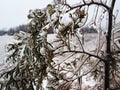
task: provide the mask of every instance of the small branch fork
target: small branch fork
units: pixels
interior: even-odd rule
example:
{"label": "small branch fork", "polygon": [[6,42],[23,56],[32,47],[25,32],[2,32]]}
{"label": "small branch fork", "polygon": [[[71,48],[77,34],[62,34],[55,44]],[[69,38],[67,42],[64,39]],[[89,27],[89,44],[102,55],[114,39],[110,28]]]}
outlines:
{"label": "small branch fork", "polygon": [[67,12],[68,12],[76,8],[80,8],[84,6],[96,5],[104,7],[107,11],[108,10],[111,8],[101,2],[100,4],[100,2],[96,2],[92,0],[93,1],[89,2],[88,3],[83,0],[84,3],[82,4],[77,5],[73,6],[71,6],[67,4],[64,4],[70,8]]}

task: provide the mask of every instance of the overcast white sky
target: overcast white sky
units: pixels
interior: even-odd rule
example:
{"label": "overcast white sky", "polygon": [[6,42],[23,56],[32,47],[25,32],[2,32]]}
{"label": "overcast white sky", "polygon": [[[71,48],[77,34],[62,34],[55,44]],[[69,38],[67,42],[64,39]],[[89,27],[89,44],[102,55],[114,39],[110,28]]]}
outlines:
{"label": "overcast white sky", "polygon": [[27,16],[30,9],[33,9],[45,7],[46,5],[52,1],[53,0],[0,0],[0,29],[4,28],[8,29],[8,28],[17,26],[23,24],[27,23],[28,21]]}
{"label": "overcast white sky", "polygon": [[[28,21],[27,16],[30,9],[42,8],[46,6],[47,4],[52,2],[54,0],[0,0],[0,29],[9,29],[9,28],[17,26],[28,23]],[[74,4],[77,2],[77,3],[81,0],[67,0],[71,5],[71,3]],[[117,8],[118,6],[119,8],[120,2],[117,2]],[[116,0],[119,1],[120,1],[120,0]]]}
{"label": "overcast white sky", "polygon": [[[27,16],[30,9],[42,8],[46,6],[47,4],[52,2],[54,0],[0,0],[0,29],[9,29],[9,28],[17,26],[28,23],[28,21]],[[80,0],[75,0],[78,1]],[[71,1],[73,0],[69,0]]]}

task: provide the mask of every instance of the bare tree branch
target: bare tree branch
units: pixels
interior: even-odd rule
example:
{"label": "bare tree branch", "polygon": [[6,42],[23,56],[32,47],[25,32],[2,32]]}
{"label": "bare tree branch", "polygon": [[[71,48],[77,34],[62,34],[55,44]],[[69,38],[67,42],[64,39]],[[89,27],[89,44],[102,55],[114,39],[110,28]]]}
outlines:
{"label": "bare tree branch", "polygon": [[[70,53],[70,52],[77,53],[82,53],[90,56],[93,57],[97,58],[101,61],[105,62],[105,59],[93,54],[83,51],[64,51],[60,53]],[[59,53],[55,53],[58,54],[59,54]]]}
{"label": "bare tree branch", "polygon": [[106,5],[102,3],[96,2],[88,2],[90,3],[86,3],[74,6],[66,5],[69,6],[70,9],[66,12],[70,12],[69,11],[79,7],[80,8],[84,6],[96,5],[101,6],[108,10],[109,10],[109,7]]}

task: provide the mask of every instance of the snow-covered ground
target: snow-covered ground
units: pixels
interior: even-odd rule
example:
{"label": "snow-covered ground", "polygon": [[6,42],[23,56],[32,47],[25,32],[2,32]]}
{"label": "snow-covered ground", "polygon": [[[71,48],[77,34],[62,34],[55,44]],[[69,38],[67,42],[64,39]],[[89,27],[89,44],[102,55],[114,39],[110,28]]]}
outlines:
{"label": "snow-covered ground", "polygon": [[5,59],[7,51],[6,48],[7,44],[9,44],[11,42],[15,41],[13,37],[14,36],[3,35],[5,36],[0,36],[0,72],[1,74],[3,70],[4,71],[7,67],[7,63],[6,65]]}
{"label": "snow-covered ground", "polygon": [[6,54],[6,47],[8,43],[9,45],[9,43],[14,41],[14,40],[13,36],[3,35],[5,36],[0,36],[0,65],[4,63],[4,61]]}
{"label": "snow-covered ground", "polygon": [[[0,73],[2,73],[2,71],[5,71],[5,70],[11,69],[7,67],[11,67],[8,65],[8,63],[6,63],[5,57],[7,56],[7,46],[10,43],[16,42],[16,40],[13,38],[13,36],[8,36],[8,35],[0,36]],[[12,68],[12,67],[11,68]]]}

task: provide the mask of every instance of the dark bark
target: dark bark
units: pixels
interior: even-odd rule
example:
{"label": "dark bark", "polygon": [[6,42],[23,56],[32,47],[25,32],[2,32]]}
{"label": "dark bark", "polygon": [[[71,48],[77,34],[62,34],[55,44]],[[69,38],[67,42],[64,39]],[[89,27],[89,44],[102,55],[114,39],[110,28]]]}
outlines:
{"label": "dark bark", "polygon": [[111,53],[111,39],[112,25],[112,19],[113,11],[115,3],[116,0],[112,0],[111,7],[109,8],[108,15],[108,31],[106,37],[106,42],[107,40],[106,45],[106,55],[105,68],[105,73],[104,86],[104,90],[110,90],[110,82],[109,78],[110,74],[110,66],[111,56],[112,58]]}
{"label": "dark bark", "polygon": [[104,90],[109,90],[110,86],[109,79],[110,74],[109,76],[110,67],[110,63],[109,60],[110,62],[109,58],[110,60],[109,55],[107,55],[106,58],[107,61],[105,63],[105,75],[104,79],[105,77],[104,82]]}

